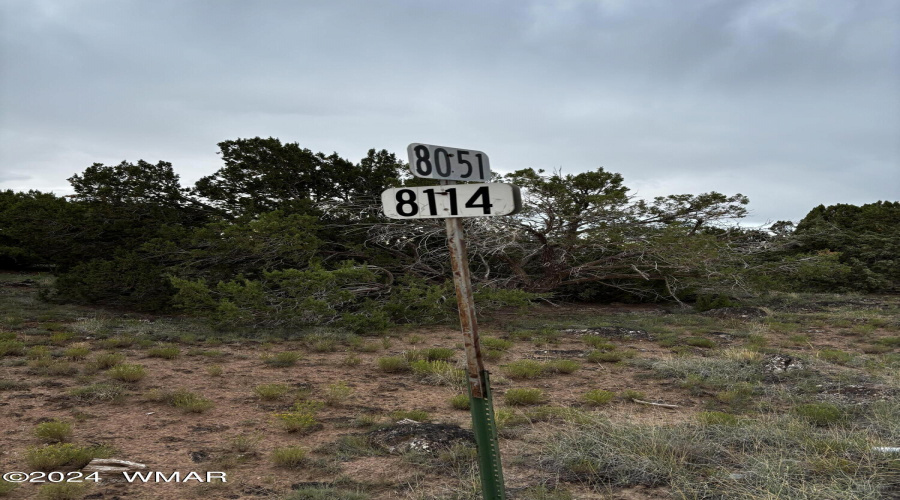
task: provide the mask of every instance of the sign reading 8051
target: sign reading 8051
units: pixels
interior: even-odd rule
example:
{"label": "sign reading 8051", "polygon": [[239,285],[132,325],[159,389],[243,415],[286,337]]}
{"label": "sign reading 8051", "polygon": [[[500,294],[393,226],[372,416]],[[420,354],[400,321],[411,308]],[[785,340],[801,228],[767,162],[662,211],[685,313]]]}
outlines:
{"label": "sign reading 8051", "polygon": [[409,158],[410,169],[414,177],[481,182],[488,182],[491,176],[489,160],[487,155],[480,151],[414,143],[408,146],[407,150]]}
{"label": "sign reading 8051", "polygon": [[387,217],[397,219],[474,217],[485,216],[510,215],[519,211],[521,207],[521,197],[518,187],[509,184],[497,183],[485,184],[458,184],[442,186],[429,186],[394,188],[384,191],[381,196],[384,212]]}

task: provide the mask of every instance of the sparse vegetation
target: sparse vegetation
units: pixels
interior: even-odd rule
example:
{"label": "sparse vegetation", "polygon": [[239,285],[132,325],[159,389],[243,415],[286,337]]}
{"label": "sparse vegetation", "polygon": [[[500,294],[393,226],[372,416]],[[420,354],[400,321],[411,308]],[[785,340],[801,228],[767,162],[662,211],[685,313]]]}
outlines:
{"label": "sparse vegetation", "polygon": [[51,483],[40,486],[37,493],[38,500],[79,500],[83,498],[90,488],[90,483],[66,482],[61,483]]}
{"label": "sparse vegetation", "polygon": [[187,413],[203,413],[215,406],[213,402],[208,399],[185,390],[181,389],[170,393],[166,393],[164,400],[170,405]]}
{"label": "sparse vegetation", "polygon": [[75,388],[70,391],[71,396],[77,401],[83,403],[106,402],[116,402],[120,401],[124,398],[125,392],[121,386],[116,384],[102,383],[94,383],[86,386]]}
{"label": "sparse vegetation", "polygon": [[323,398],[326,405],[329,406],[337,406],[342,404],[350,398],[354,391],[354,390],[343,381],[339,381],[326,387]]}
{"label": "sparse vegetation", "polygon": [[302,466],[306,460],[307,451],[299,446],[288,446],[273,449],[272,459],[276,466],[290,468],[297,468]]}
{"label": "sparse vegetation", "polygon": [[263,363],[270,367],[283,368],[294,366],[302,357],[301,353],[287,351],[289,352],[282,352],[272,355],[266,355],[262,356]]}
{"label": "sparse vegetation", "polygon": [[257,386],[254,388],[254,392],[261,400],[271,401],[279,399],[286,395],[290,389],[286,384],[262,384]]}

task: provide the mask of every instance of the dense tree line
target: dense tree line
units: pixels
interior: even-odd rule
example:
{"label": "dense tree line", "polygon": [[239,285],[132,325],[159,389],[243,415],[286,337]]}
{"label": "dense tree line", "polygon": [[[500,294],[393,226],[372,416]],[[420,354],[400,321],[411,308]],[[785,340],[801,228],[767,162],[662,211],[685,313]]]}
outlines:
{"label": "dense tree line", "polygon": [[[223,324],[282,326],[331,323],[354,329],[382,328],[394,322],[437,321],[452,316],[453,302],[441,220],[392,221],[381,215],[379,193],[389,187],[424,183],[407,175],[405,164],[389,151],[372,149],[358,162],[301,148],[298,144],[256,137],[219,143],[223,167],[190,187],[182,185],[170,162],[95,164],[69,179],[75,194],[63,197],[37,191],[0,193],[0,266],[10,269],[48,269],[58,276],[51,299],[155,311],[186,310]],[[646,201],[631,197],[621,175],[601,169],[573,175],[524,169],[497,178],[523,188],[525,209],[515,216],[472,219],[466,222],[473,271],[481,305],[521,304],[541,295],[580,300],[685,300],[705,294],[739,294],[758,287],[767,289],[896,291],[900,282],[900,203],[818,206],[796,226],[780,222],[767,231],[741,229],[736,222],[746,215],[747,198],[739,194],[675,194]]]}

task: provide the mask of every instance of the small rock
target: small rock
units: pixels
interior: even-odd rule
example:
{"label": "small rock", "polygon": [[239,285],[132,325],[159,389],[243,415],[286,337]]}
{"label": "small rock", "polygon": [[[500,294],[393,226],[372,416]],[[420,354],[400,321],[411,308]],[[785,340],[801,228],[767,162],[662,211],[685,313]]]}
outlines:
{"label": "small rock", "polygon": [[148,467],[144,464],[120,459],[110,459],[94,458],[85,467],[80,470],[87,475],[95,473],[99,473],[101,480],[117,479],[121,481],[123,472],[132,472],[146,469]]}
{"label": "small rock", "polygon": [[374,444],[382,447],[391,453],[400,453],[408,451],[418,451],[429,452],[449,447],[458,442],[474,443],[474,434],[470,431],[455,425],[445,424],[421,423],[405,419],[389,427],[373,430],[367,434],[370,441]]}
{"label": "small rock", "polygon": [[803,369],[802,363],[797,359],[791,356],[776,354],[769,357],[766,361],[765,366],[766,370],[774,374]]}
{"label": "small rock", "polygon": [[644,340],[653,340],[653,335],[644,330],[634,328],[613,326],[603,326],[583,329],[571,329],[561,330],[565,333],[577,335],[593,335],[611,338],[618,338]]}

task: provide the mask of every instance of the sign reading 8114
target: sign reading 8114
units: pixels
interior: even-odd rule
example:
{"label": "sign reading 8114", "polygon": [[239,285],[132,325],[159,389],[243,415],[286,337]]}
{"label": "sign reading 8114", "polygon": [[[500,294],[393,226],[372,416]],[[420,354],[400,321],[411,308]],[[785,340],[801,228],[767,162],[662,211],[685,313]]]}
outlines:
{"label": "sign reading 8114", "polygon": [[487,154],[480,151],[416,143],[412,143],[407,148],[410,170],[415,177],[445,180],[451,180],[481,182],[489,182],[491,177],[490,164]]}

